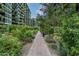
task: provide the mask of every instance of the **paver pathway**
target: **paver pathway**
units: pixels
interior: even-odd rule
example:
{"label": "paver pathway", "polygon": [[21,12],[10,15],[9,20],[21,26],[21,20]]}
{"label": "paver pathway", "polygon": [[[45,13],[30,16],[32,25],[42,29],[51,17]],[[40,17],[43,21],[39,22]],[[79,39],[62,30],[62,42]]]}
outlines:
{"label": "paver pathway", "polygon": [[43,38],[41,33],[40,32],[39,30],[38,33],[37,33],[32,45],[27,55],[30,56],[51,56],[51,55],[47,46],[46,42],[44,40],[44,38]]}

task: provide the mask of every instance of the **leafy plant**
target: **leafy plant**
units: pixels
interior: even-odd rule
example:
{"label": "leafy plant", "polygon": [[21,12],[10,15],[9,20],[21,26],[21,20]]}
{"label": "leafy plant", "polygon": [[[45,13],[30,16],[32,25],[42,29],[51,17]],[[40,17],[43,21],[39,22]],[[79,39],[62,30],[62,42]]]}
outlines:
{"label": "leafy plant", "polygon": [[[79,20],[78,15],[79,14],[74,14],[69,18],[67,19],[69,20],[65,20],[64,18],[65,24],[64,24],[62,29],[63,31],[62,30],[60,34],[62,35],[59,35],[63,38],[61,39],[60,40],[61,43],[60,48],[65,47],[62,49],[59,50],[67,53],[64,54],[66,55],[79,55],[78,47],[79,49],[78,44],[79,46],[79,28],[75,26],[78,26],[79,25],[75,23],[78,22],[78,18]],[[64,55],[63,53],[62,55]],[[76,15],[76,16],[75,17],[75,15]],[[76,24],[77,25],[75,25],[75,24]]]}
{"label": "leafy plant", "polygon": [[32,42],[32,38],[33,40],[35,33],[36,35],[37,30],[31,27],[20,25],[22,26],[12,26],[15,28],[10,27],[13,29],[9,32],[12,33],[13,36],[16,37],[21,41],[25,43],[30,42]]}
{"label": "leafy plant", "polygon": [[11,56],[16,55],[20,55],[20,50],[22,45],[20,41],[19,41],[17,37],[13,37],[12,35],[7,34],[3,34],[1,38],[0,39],[0,55],[10,55]]}

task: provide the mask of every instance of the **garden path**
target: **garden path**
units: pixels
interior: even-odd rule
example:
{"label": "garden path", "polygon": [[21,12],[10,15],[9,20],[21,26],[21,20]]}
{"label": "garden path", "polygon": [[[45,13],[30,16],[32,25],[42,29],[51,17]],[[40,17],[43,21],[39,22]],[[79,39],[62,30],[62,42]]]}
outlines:
{"label": "garden path", "polygon": [[27,55],[30,56],[51,56],[51,54],[45,41],[41,33],[40,32],[39,30],[38,33],[37,33],[32,45]]}

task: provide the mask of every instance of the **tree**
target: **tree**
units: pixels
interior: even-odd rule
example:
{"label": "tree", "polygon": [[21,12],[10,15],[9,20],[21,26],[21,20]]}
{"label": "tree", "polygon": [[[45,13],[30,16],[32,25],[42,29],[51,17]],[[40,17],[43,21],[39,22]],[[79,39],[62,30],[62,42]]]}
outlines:
{"label": "tree", "polygon": [[[42,16],[37,19],[40,19],[40,25],[42,32],[48,33],[47,34],[47,35],[55,33],[58,33],[60,35],[58,36],[62,38],[60,39],[58,39],[59,46],[58,44],[59,48],[60,46],[59,50],[60,54],[63,55],[79,55],[79,49],[78,44],[79,46],[79,39],[78,41],[79,37],[79,16],[78,18],[79,14],[78,12],[79,6],[79,4],[69,4],[65,3],[61,4],[56,3],[48,4],[50,3],[46,3],[41,5],[43,6],[40,10],[44,13],[43,16]],[[59,27],[56,29],[54,28]],[[54,29],[56,30],[53,30]]]}

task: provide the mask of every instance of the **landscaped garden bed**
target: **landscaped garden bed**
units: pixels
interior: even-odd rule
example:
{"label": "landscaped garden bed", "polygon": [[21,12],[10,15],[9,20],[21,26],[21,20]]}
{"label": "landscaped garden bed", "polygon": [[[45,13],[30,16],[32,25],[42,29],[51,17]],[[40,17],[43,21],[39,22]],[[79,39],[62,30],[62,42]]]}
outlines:
{"label": "landscaped garden bed", "polygon": [[[32,42],[34,38],[37,31],[37,29],[32,27],[34,27],[26,26],[26,25],[7,25],[8,27],[2,28],[2,27],[1,28],[2,28],[2,30],[4,30],[2,33],[0,33],[0,55],[4,56],[5,55],[5,56],[8,55],[8,56],[10,55],[10,56],[14,56],[14,55],[21,55],[21,52],[20,52],[24,44]],[[7,30],[5,31],[5,30]],[[7,29],[8,28],[8,29]]]}

